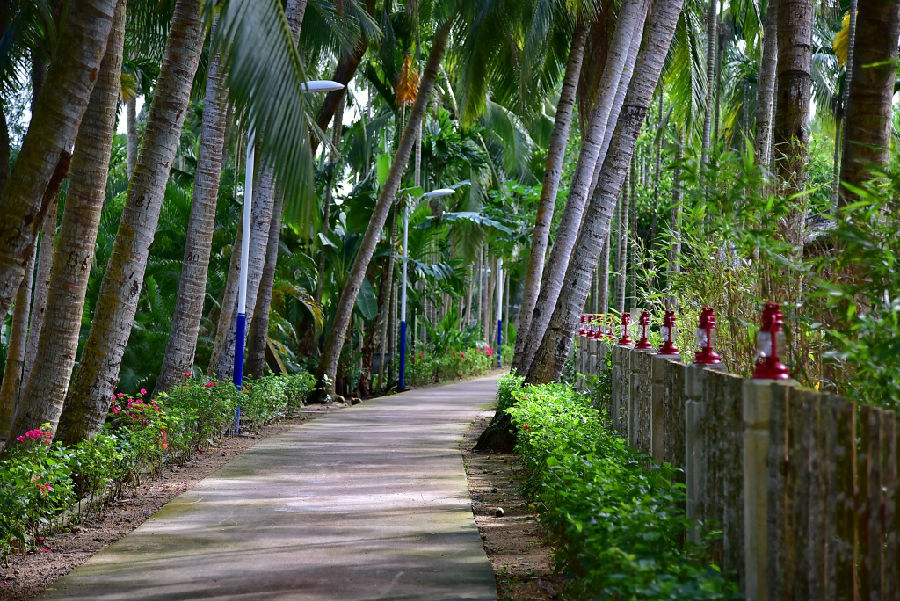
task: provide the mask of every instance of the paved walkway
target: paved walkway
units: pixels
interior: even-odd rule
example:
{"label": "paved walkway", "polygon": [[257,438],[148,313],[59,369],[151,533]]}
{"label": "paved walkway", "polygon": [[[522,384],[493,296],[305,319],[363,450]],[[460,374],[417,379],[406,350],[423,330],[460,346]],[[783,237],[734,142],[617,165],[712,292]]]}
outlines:
{"label": "paved walkway", "polygon": [[464,429],[493,401],[496,389],[496,377],[415,391],[371,401],[330,414],[265,440],[171,502],[146,523],[52,586],[43,600],[147,600],[208,599],[260,601],[355,600],[496,600],[495,579],[473,520],[459,445]]}

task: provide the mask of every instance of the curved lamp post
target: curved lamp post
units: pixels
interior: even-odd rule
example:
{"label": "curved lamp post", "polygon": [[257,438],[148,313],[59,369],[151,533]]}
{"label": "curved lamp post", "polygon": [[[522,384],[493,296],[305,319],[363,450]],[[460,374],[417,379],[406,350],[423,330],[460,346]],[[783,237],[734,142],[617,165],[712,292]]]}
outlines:
{"label": "curved lamp post", "polygon": [[[406,389],[405,382],[405,374],[407,347],[407,324],[406,320],[407,304],[407,268],[409,259],[408,238],[409,203],[404,206],[403,219],[403,251],[402,274],[401,301],[400,342],[399,370],[398,389],[402,391]],[[447,188],[441,188],[423,194],[415,199],[415,204],[426,198],[438,198],[452,195],[454,190]]]}
{"label": "curved lamp post", "polygon": [[[243,360],[246,319],[246,301],[250,244],[251,210],[253,194],[253,177],[255,154],[255,132],[251,129],[248,133],[245,167],[244,200],[242,210],[242,230],[239,285],[237,314],[235,325],[236,338],[235,345],[235,357],[233,371],[233,382],[238,389],[242,390],[243,378]],[[315,80],[302,83],[301,87],[304,92],[330,92],[344,89],[344,84],[332,81]],[[241,408],[238,404],[235,417],[235,433],[240,433],[240,418]]]}

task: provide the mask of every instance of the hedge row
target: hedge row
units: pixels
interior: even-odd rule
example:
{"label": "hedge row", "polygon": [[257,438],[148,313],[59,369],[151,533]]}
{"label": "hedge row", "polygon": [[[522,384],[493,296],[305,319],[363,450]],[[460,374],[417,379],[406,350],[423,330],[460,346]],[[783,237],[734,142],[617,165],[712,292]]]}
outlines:
{"label": "hedge row", "polygon": [[134,395],[120,393],[113,396],[107,421],[102,431],[93,438],[69,447],[53,441],[49,425],[24,433],[11,443],[0,460],[0,559],[13,550],[37,546],[42,537],[79,498],[118,496],[126,485],[138,482],[143,474],[154,473],[167,463],[184,463],[197,451],[214,444],[233,423],[238,402],[242,411],[242,425],[253,428],[290,414],[303,404],[316,381],[312,375],[303,373],[289,376],[269,376],[248,383],[242,394],[228,381],[199,381],[188,377],[168,393],[149,399],[145,389]]}
{"label": "hedge row", "polygon": [[690,524],[684,514],[684,487],[676,482],[674,467],[653,465],[651,459],[627,446],[624,440],[613,433],[604,416],[564,383],[522,387],[522,378],[507,376],[500,380],[499,401],[510,414],[517,429],[517,449],[527,469],[526,492],[537,504],[540,517],[558,546],[557,564],[570,578],[569,596],[576,599],[628,600],[637,599],[734,599],[736,589],[706,558],[705,545],[686,542],[685,535]]}

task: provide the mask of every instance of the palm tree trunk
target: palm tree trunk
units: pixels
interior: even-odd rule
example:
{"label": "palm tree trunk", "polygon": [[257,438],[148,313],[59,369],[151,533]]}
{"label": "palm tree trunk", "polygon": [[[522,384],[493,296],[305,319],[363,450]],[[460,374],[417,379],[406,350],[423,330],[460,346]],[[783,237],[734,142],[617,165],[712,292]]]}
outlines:
{"label": "palm tree trunk", "polygon": [[633,180],[633,163],[628,169],[624,184],[624,188],[620,195],[619,219],[618,228],[617,272],[618,272],[616,291],[615,309],[620,315],[625,312],[628,259],[629,235],[628,229],[629,224],[630,190]]}
{"label": "palm tree trunk", "polygon": [[[6,359],[4,367],[2,386],[0,386],[0,439],[8,433],[17,405],[25,360],[25,350],[28,331],[28,321],[32,292],[34,254],[30,263],[27,267],[14,303]],[[7,439],[12,440],[18,433],[10,433]]]}
{"label": "palm tree trunk", "polygon": [[126,102],[126,171],[129,181],[132,176],[137,159],[137,155],[139,144],[139,137],[137,131],[136,98],[131,96]]}
{"label": "palm tree trunk", "polygon": [[[274,170],[268,166],[261,166],[252,201],[246,308],[247,321],[246,328],[251,329],[265,260],[274,206],[275,187]],[[235,326],[237,311],[238,289],[237,283],[240,278],[240,262],[232,260],[225,289],[232,292],[224,298],[222,308],[217,325],[214,346],[208,370],[208,374],[227,379],[233,373],[236,338]],[[232,257],[239,256],[243,233],[236,239],[232,251]]]}
{"label": "palm tree trunk", "polygon": [[772,123],[775,89],[775,80],[778,54],[777,43],[777,22],[778,0],[769,0],[763,30],[763,45],[760,62],[757,91],[755,149],[755,160],[758,165],[769,165],[771,155]]}
{"label": "palm tree trunk", "polygon": [[[656,208],[661,206],[659,193],[662,170],[662,163],[661,156],[664,134],[663,121],[664,83],[661,79],[658,89],[657,132],[656,132],[654,148],[654,162],[653,167],[654,171],[653,190],[653,199]],[[650,237],[648,246],[651,250],[655,248],[658,231],[658,219],[659,213],[658,209],[653,209],[651,219]]]}
{"label": "palm tree trunk", "polygon": [[31,259],[33,242],[42,223],[41,200],[61,158],[68,155],[89,100],[110,31],[116,0],[74,0],[69,3],[68,13],[61,22],[65,23],[60,36],[59,47],[65,49],[49,69],[46,85],[47,92],[38,97],[29,127],[0,202],[0,213],[5,217],[0,223],[0,314],[6,314],[23,278],[26,263]]}
{"label": "palm tree trunk", "polygon": [[565,285],[560,295],[551,321],[527,376],[530,382],[549,382],[559,377],[571,346],[578,316],[583,309],[590,284],[590,275],[595,266],[604,241],[608,234],[613,211],[624,181],[644,119],[649,109],[657,82],[676,27],[682,4],[682,0],[660,0],[655,3],[647,25],[643,48],[634,71],[618,124],[595,191],[588,209],[565,279]]}
{"label": "palm tree trunk", "polygon": [[440,27],[436,33],[420,85],[417,98],[409,120],[404,130],[387,178],[353,264],[345,286],[338,301],[332,330],[327,340],[318,370],[319,385],[328,394],[333,393],[333,384],[325,383],[325,379],[333,383],[342,346],[361,284],[391,207],[394,203],[415,139],[415,133],[424,118],[427,105],[430,99],[440,62],[446,48],[450,27],[446,24]]}
{"label": "palm tree trunk", "polygon": [[707,11],[707,65],[706,74],[707,78],[706,99],[706,109],[704,117],[701,147],[701,165],[705,165],[708,161],[711,142],[710,138],[713,113],[716,59],[717,39],[717,10],[718,0],[709,0]]}
{"label": "palm tree trunk", "polygon": [[[192,373],[195,353],[206,294],[209,261],[214,231],[217,200],[223,162],[227,116],[227,96],[220,54],[216,54],[210,61],[207,74],[206,90],[190,216],[187,229],[184,257],[170,333],[154,394],[166,391],[179,381],[183,373]],[[217,24],[213,22],[214,36]]]}
{"label": "palm tree trunk", "polygon": [[[859,187],[873,175],[872,166],[887,166],[889,159],[892,107],[892,98],[896,75],[897,37],[900,26],[900,3],[895,0],[883,0],[879,2],[862,2],[857,16],[852,72],[846,116],[845,135],[845,149],[841,170],[841,181]],[[858,197],[851,191],[842,186],[840,201],[844,204],[855,201]]]}
{"label": "palm tree trunk", "polygon": [[104,422],[112,393],[118,381],[122,357],[133,325],[151,244],[158,222],[163,197],[189,102],[191,86],[205,37],[201,0],[177,0],[174,10],[163,62],[142,142],[142,148],[131,181],[112,253],[103,278],[90,332],[66,399],[60,426],[62,440],[72,443],[94,435]]}
{"label": "palm tree trunk", "polygon": [[515,357],[513,367],[523,374],[529,369],[537,344],[543,336],[562,286],[562,282],[583,217],[585,205],[598,167],[605,158],[606,140],[612,136],[611,118],[618,115],[619,105],[614,101],[621,86],[627,88],[640,44],[641,34],[650,2],[642,1],[623,3],[596,99],[590,118],[588,129],[583,138],[578,164],[570,186],[569,195],[551,252],[542,279],[542,285],[527,334],[527,339],[523,341],[522,352]]}
{"label": "palm tree trunk", "polygon": [[[587,29],[583,22],[579,21],[573,34],[568,60],[559,100],[557,104],[554,126],[549,142],[542,189],[535,220],[530,255],[523,286],[523,294],[518,317],[517,331],[526,333],[531,324],[531,318],[541,285],[541,276],[549,242],[549,236],[568,138],[570,124],[576,97],[578,81],[583,60]],[[526,335],[518,336],[514,355],[522,353]]]}
{"label": "palm tree trunk", "polygon": [[603,243],[598,262],[597,281],[598,279],[598,297],[596,311],[598,313],[604,314],[608,312],[609,304],[609,257],[610,245],[609,234]]}
{"label": "palm tree trunk", "polygon": [[[342,135],[342,124],[346,98],[344,94],[339,101],[332,126],[332,133],[330,153],[331,169],[331,178],[325,192],[325,197],[323,201],[322,235],[327,237],[330,230],[330,210],[334,180],[334,176],[340,156],[339,148]],[[317,273],[315,293],[314,297],[317,303],[321,303],[324,290],[325,273],[327,269],[325,248],[323,247],[319,252],[317,263]]]}
{"label": "palm tree trunk", "polygon": [[672,291],[672,280],[680,271],[681,237],[681,215],[682,199],[681,176],[681,163],[685,141],[685,132],[683,126],[679,126],[675,160],[675,166],[673,174],[672,203],[670,211],[670,222],[671,236],[669,254],[667,282],[667,289],[668,293],[666,307],[670,309],[677,309],[678,298]]}
{"label": "palm tree trunk", "polygon": [[814,0],[780,0],[778,4],[778,53],[776,102],[773,120],[773,140],[774,170],[779,182],[785,186],[784,195],[789,196],[804,189],[806,178],[806,168],[809,140],[809,122],[811,39],[814,16]]}
{"label": "palm tree trunk", "polygon": [[53,194],[42,201],[47,204],[47,212],[44,218],[37,257],[37,268],[34,276],[28,337],[24,362],[23,381],[27,381],[33,368],[39,339],[43,328],[47,304],[48,289],[54,254],[59,196],[57,188]]}
{"label": "palm tree trunk", "polygon": [[58,418],[67,392],[78,346],[84,302],[92,266],[99,223],[103,205],[114,131],[120,79],[126,8],[123,0],[116,6],[114,20],[97,80],[75,142],[76,152],[73,157],[64,211],[47,291],[47,303],[44,321],[46,325],[37,341],[37,349],[30,376],[23,379],[20,397],[22,401],[12,432],[25,431],[46,421],[45,416]]}
{"label": "palm tree trunk", "polygon": [[252,378],[259,378],[264,375],[265,365],[265,356],[275,272],[277,265],[284,200],[284,194],[279,190],[276,194],[271,220],[263,269],[259,284],[259,291],[247,339],[246,371]]}
{"label": "palm tree trunk", "polygon": [[7,180],[9,175],[10,155],[10,140],[8,126],[6,118],[5,109],[2,100],[0,100],[0,198],[2,198]]}

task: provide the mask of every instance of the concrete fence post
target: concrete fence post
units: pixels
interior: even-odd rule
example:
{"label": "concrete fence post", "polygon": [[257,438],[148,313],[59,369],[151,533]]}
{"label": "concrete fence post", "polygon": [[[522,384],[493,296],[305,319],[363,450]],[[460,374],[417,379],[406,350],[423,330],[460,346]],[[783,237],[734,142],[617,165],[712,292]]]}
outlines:
{"label": "concrete fence post", "polygon": [[767,458],[769,447],[769,439],[772,381],[747,379],[743,385],[744,450],[744,563],[745,593],[747,601],[768,601],[767,568],[767,489],[768,481]]}
{"label": "concrete fence post", "polygon": [[[685,463],[686,497],[686,515],[689,519],[696,520],[702,518],[703,497],[706,485],[706,452],[703,425],[705,414],[705,405],[703,401],[704,384],[707,372],[701,366],[691,365],[685,368]],[[688,534],[688,539],[699,543],[700,533],[696,528],[691,528]]]}
{"label": "concrete fence post", "polygon": [[666,445],[665,434],[666,427],[665,416],[665,408],[669,401],[666,397],[668,393],[665,382],[666,367],[669,362],[666,358],[653,356],[651,360],[652,385],[651,392],[650,423],[650,451],[652,456],[657,463],[663,463]]}

